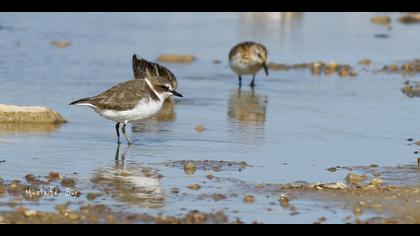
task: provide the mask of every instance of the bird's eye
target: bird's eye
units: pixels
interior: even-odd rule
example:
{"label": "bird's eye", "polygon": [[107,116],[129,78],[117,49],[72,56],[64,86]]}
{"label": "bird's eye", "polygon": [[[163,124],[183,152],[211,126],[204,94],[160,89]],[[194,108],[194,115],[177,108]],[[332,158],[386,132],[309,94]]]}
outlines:
{"label": "bird's eye", "polygon": [[169,89],[169,87],[162,85],[164,86],[161,86],[159,87],[166,91],[170,90]]}

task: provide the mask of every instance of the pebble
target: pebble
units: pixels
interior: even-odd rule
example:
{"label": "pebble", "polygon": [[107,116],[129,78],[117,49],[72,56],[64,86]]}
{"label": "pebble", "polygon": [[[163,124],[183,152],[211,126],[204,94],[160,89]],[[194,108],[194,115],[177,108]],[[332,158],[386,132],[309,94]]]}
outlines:
{"label": "pebble", "polygon": [[71,187],[71,188],[75,186],[75,180],[73,179],[65,178],[67,179],[63,179],[61,183],[62,186],[67,187]]}
{"label": "pebble", "polygon": [[27,174],[25,177],[26,180],[29,181],[35,181],[36,179],[36,177],[35,176],[31,174]]}
{"label": "pebble", "polygon": [[60,40],[62,41],[52,41],[51,44],[52,45],[56,46],[58,48],[65,48],[70,46],[72,44],[68,41]]}
{"label": "pebble", "polygon": [[158,61],[166,63],[192,63],[196,58],[192,55],[185,55],[167,54],[162,54],[157,58],[157,62]]}
{"label": "pebble", "polygon": [[195,163],[193,162],[186,162],[184,166],[184,172],[188,175],[194,175],[195,173],[197,168],[196,167]]}
{"label": "pebble", "polygon": [[178,193],[181,191],[179,189],[174,187],[173,189],[172,187],[171,191],[170,189],[171,193]]}
{"label": "pebble", "polygon": [[248,204],[256,202],[255,201],[255,197],[252,195],[246,195],[243,200],[244,202]]}
{"label": "pebble", "polygon": [[351,173],[349,173],[346,178],[346,182],[349,184],[354,184],[364,182],[367,178],[367,176],[365,175],[361,176],[363,175],[358,175]]}
{"label": "pebble", "polygon": [[33,210],[26,210],[24,213],[25,216],[28,217],[34,216],[37,215],[37,211]]}
{"label": "pebble", "polygon": [[204,132],[206,129],[203,125],[199,125],[195,127],[195,130],[200,133]]}
{"label": "pebble", "polygon": [[198,184],[193,184],[188,186],[186,187],[192,190],[195,191],[202,189],[200,188],[202,187]]}
{"label": "pebble", "polygon": [[391,18],[388,16],[375,16],[371,18],[371,22],[375,24],[387,25],[391,23]]}
{"label": "pebble", "polygon": [[281,206],[285,208],[289,207],[289,200],[285,195],[281,195],[279,201]]}
{"label": "pebble", "polygon": [[337,170],[337,168],[333,167],[329,168],[328,167],[327,171],[332,172],[336,172]]}
{"label": "pebble", "polygon": [[56,179],[60,177],[60,174],[57,172],[50,172],[48,176],[48,179]]}
{"label": "pebble", "polygon": [[212,195],[213,199],[213,200],[217,202],[218,201],[224,200],[228,197],[226,195],[218,193],[216,193]]}

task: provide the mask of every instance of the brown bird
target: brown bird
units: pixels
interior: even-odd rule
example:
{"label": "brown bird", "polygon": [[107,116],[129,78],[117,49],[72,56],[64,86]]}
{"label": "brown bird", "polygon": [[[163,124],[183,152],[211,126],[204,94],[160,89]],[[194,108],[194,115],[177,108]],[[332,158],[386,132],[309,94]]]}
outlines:
{"label": "brown bird", "polygon": [[231,69],[238,75],[240,87],[242,83],[242,75],[254,75],[250,86],[255,87],[255,75],[263,68],[267,76],[269,74],[267,64],[268,56],[268,52],[265,46],[261,44],[253,42],[243,42],[238,44],[232,48],[229,54],[229,64]]}

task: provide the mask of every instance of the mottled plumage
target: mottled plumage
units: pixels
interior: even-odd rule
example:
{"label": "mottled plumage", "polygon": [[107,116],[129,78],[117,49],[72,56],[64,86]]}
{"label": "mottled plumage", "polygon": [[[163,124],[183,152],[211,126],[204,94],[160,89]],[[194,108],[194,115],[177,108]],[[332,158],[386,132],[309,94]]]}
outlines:
{"label": "mottled plumage", "polygon": [[266,75],[268,75],[267,61],[268,59],[268,52],[265,46],[261,44],[253,42],[243,42],[233,47],[229,53],[229,64],[231,68],[239,77],[239,83],[241,84],[242,79],[241,75],[253,75],[251,86],[255,86],[255,76],[261,69],[265,70]]}

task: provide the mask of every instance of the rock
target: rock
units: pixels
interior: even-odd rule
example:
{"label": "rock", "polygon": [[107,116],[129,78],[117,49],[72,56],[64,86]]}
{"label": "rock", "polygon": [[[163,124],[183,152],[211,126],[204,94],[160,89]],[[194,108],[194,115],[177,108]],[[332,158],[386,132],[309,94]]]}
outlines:
{"label": "rock", "polygon": [[371,18],[371,22],[375,24],[379,24],[386,25],[391,23],[391,18],[388,16],[375,16]]}
{"label": "rock", "polygon": [[339,182],[335,183],[332,183],[320,184],[315,187],[315,188],[320,187],[321,189],[338,190],[344,190],[348,188],[346,184]]}
{"label": "rock", "polygon": [[326,217],[323,216],[318,219],[320,222],[325,222],[327,220]]}
{"label": "rock", "polygon": [[280,205],[285,208],[289,207],[289,200],[286,196],[282,194],[279,199]]}
{"label": "rock", "polygon": [[199,212],[197,211],[190,211],[185,217],[184,219],[184,223],[187,224],[202,224],[206,222],[208,218],[208,214]]}
{"label": "rock", "polygon": [[80,215],[76,213],[71,213],[68,215],[68,219],[72,221],[76,221],[80,219]]}
{"label": "rock", "polygon": [[420,141],[416,141],[415,144],[418,146],[420,146]]}
{"label": "rock", "polygon": [[66,48],[70,46],[72,44],[68,41],[62,40],[58,41],[51,41],[50,44],[56,46],[58,48]]}
{"label": "rock", "polygon": [[185,55],[167,54],[161,54],[156,60],[161,62],[168,63],[192,63],[195,59],[196,58],[192,55]]}
{"label": "rock", "polygon": [[370,182],[369,184],[375,186],[375,187],[379,187],[383,185],[384,181],[383,179],[377,178],[373,178]]}
{"label": "rock", "polygon": [[329,168],[328,167],[327,171],[332,172],[336,172],[337,170],[337,168],[333,167]]}
{"label": "rock", "polygon": [[57,112],[45,107],[33,106],[29,107],[21,106],[10,105],[0,104],[0,122],[4,122],[33,123],[66,123],[65,119]]}
{"label": "rock", "polygon": [[57,172],[50,172],[47,178],[51,180],[54,179],[58,179],[60,176],[61,175]]}
{"label": "rock", "polygon": [[213,200],[217,202],[218,201],[225,200],[227,198],[226,195],[218,193],[216,193],[212,195],[213,199]]}
{"label": "rock", "polygon": [[63,179],[61,183],[62,186],[72,188],[75,186],[75,180],[73,179],[65,178],[67,179]]}
{"label": "rock", "polygon": [[95,200],[97,197],[103,195],[100,193],[94,193],[92,192],[87,194],[87,199],[91,201]]}
{"label": "rock", "polygon": [[203,125],[199,125],[195,127],[195,130],[200,133],[204,132],[206,129]]}
{"label": "rock", "polygon": [[186,187],[190,189],[190,190],[197,191],[201,189],[201,186],[198,184],[193,184]]}
{"label": "rock", "polygon": [[359,64],[364,65],[370,65],[372,63],[370,59],[365,58],[365,59],[360,60],[359,63]]}
{"label": "rock", "polygon": [[366,175],[360,176],[362,175],[358,175],[351,173],[349,173],[346,178],[347,185],[348,184],[355,184],[364,182],[367,178],[367,176]]}
{"label": "rock", "polygon": [[26,180],[30,182],[33,181],[37,180],[36,179],[36,177],[35,176],[31,174],[27,174],[25,177]]}
{"label": "rock", "polygon": [[174,187],[173,189],[172,187],[171,191],[170,189],[171,193],[178,193],[181,191],[179,189]]}
{"label": "rock", "polygon": [[36,216],[37,215],[37,211],[33,210],[26,210],[24,213],[25,216],[27,217]]}
{"label": "rock", "polygon": [[420,23],[420,14],[419,14],[411,13],[413,14],[408,14],[399,18],[399,22],[405,24]]}
{"label": "rock", "polygon": [[193,162],[186,162],[184,166],[184,172],[188,175],[194,175],[195,173],[197,168],[196,167],[195,163]]}
{"label": "rock", "polygon": [[243,200],[244,202],[248,204],[256,202],[255,201],[255,197],[252,195],[246,195]]}
{"label": "rock", "polygon": [[221,61],[216,59],[216,60],[211,61],[214,63],[212,64],[221,64]]}

